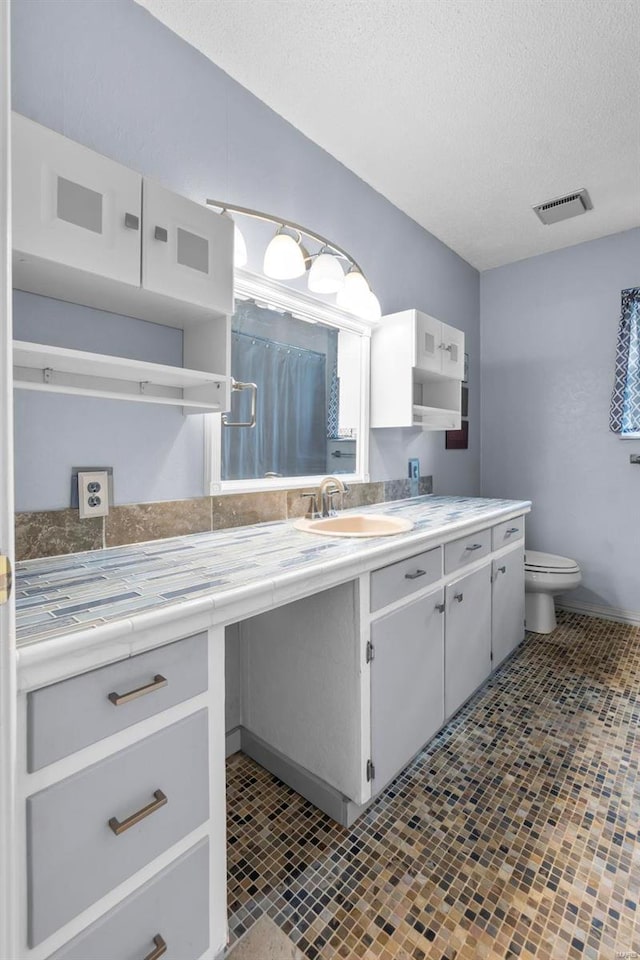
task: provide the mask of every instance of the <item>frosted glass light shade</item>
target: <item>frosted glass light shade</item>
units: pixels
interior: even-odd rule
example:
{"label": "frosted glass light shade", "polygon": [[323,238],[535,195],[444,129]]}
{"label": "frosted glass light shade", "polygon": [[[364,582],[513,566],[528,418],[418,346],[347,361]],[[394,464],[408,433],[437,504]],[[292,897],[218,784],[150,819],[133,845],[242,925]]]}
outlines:
{"label": "frosted glass light shade", "polygon": [[243,235],[236,224],[234,227],[234,266],[239,267],[243,267],[246,265],[248,258],[246,243]]}
{"label": "frosted glass light shade", "polygon": [[233,261],[235,267],[245,267],[248,257],[246,243],[244,238],[234,219],[228,210],[223,210],[220,215],[229,219],[234,223],[234,250]]}
{"label": "frosted glass light shade", "polygon": [[300,277],[305,273],[305,262],[302,250],[298,242],[288,234],[277,233],[270,242],[265,252],[263,267],[264,274],[273,279],[285,280]]}
{"label": "frosted glass light shade", "polygon": [[380,320],[382,315],[381,306],[377,297],[371,290],[368,295],[364,298],[363,307],[361,311],[362,317],[370,322],[375,322]]}
{"label": "frosted glass light shade", "polygon": [[343,286],[337,295],[336,302],[339,307],[353,313],[359,314],[364,311],[367,297],[370,293],[369,285],[360,271],[356,268],[352,268],[345,278]]}
{"label": "frosted glass light shade", "polygon": [[337,257],[328,253],[322,253],[314,259],[309,273],[308,282],[308,287],[310,291],[323,294],[330,294],[338,292],[344,284],[345,276],[341,265]]}

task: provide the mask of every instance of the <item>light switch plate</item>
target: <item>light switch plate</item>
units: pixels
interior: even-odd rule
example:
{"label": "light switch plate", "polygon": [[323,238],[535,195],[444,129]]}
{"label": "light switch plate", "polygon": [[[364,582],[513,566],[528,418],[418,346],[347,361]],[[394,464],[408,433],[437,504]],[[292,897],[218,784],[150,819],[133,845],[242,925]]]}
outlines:
{"label": "light switch plate", "polygon": [[409,479],[414,480],[420,480],[420,462],[418,458],[412,458],[408,460],[408,475]]}

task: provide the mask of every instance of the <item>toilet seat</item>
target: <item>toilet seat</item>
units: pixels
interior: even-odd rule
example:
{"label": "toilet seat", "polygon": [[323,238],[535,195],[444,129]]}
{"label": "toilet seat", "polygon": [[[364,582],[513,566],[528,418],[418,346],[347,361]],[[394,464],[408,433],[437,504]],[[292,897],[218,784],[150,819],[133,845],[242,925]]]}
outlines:
{"label": "toilet seat", "polygon": [[580,568],[576,561],[572,559],[560,556],[526,549],[525,554],[525,570],[535,574],[565,575],[580,572]]}

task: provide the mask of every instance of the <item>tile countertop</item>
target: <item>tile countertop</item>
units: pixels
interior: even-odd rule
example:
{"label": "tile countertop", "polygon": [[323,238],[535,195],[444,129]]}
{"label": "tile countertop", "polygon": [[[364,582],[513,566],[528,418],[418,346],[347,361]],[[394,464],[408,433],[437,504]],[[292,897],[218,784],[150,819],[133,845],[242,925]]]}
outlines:
{"label": "tile countertop", "polygon": [[[413,520],[414,530],[393,537],[355,539],[314,536],[296,529],[293,521],[281,521],[19,563],[16,569],[16,625],[19,662],[29,649],[46,641],[78,635],[76,640],[106,632],[110,637],[151,625],[149,614],[164,614],[164,619],[183,619],[206,610],[221,609],[240,596],[270,592],[286,584],[295,585],[300,596],[300,583],[316,582],[316,589],[325,589],[321,575],[340,573],[342,581],[398,559],[435,540],[452,538],[477,524],[487,525],[530,510],[530,501],[428,496],[380,504],[344,512],[397,515]],[[284,600],[264,602],[266,608]]]}

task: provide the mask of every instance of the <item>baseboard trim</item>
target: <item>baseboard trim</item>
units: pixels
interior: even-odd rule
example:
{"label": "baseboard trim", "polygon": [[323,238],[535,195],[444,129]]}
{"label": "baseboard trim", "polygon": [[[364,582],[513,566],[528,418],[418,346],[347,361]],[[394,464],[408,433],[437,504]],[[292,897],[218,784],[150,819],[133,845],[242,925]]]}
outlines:
{"label": "baseboard trim", "polygon": [[241,726],[241,750],[247,755],[329,816],[343,826],[350,827],[371,802],[360,805],[350,800],[339,791],[269,745],[260,738]]}
{"label": "baseboard trim", "polygon": [[228,757],[235,753],[239,752],[241,749],[241,727],[237,726],[226,733],[225,757]]}
{"label": "baseboard trim", "polygon": [[587,616],[640,626],[640,612],[605,606],[584,602],[568,600],[563,600],[557,603],[557,608],[568,612],[582,614]]}

